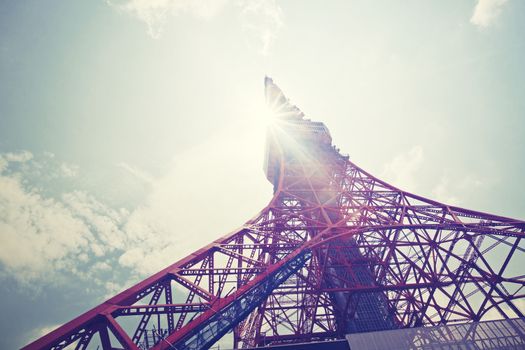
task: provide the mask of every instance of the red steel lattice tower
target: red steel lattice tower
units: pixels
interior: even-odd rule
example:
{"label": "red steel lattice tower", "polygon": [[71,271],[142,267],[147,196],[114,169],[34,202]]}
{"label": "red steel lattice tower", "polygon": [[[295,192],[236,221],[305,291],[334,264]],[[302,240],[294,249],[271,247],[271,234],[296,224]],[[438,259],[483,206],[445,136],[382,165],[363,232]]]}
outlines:
{"label": "red steel lattice tower", "polygon": [[306,119],[300,110],[291,104],[271,79],[265,78],[267,103],[276,115],[275,122],[269,127],[265,165],[266,176],[274,186],[274,195],[268,206],[239,229],[213,242],[28,345],[24,349],[100,348],[105,349],[207,349],[229,332],[236,348],[258,347],[267,345],[343,338],[345,334],[370,331],[468,322],[488,319],[524,317],[525,277],[521,266],[525,261],[525,222],[446,205],[393,187],[359,168],[333,146],[329,131],[324,124]]}

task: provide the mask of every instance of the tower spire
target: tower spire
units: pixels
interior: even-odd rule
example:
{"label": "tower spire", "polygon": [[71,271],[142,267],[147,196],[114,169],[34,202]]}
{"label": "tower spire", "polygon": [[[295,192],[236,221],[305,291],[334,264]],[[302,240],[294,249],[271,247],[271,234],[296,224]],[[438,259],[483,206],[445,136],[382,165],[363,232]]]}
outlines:
{"label": "tower spire", "polygon": [[273,113],[276,118],[285,119],[302,119],[304,116],[303,112],[296,106],[290,103],[290,102],[281,89],[274,83],[272,78],[266,76],[264,80],[265,87],[265,91],[266,103],[271,113]]}

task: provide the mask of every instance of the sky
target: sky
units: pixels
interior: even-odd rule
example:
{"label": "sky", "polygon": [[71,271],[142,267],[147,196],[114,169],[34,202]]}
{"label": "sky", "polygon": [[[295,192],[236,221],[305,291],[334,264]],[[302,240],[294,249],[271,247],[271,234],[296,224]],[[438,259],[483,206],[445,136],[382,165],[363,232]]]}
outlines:
{"label": "sky", "polygon": [[289,0],[194,0],[4,1],[0,1],[0,308],[0,349],[20,347],[207,243],[242,225],[270,201],[273,189],[262,172],[267,115],[264,104],[263,78],[268,74],[309,118],[326,123],[335,144],[359,166],[400,188],[451,204],[524,220],[525,204],[522,184],[525,165],[525,2],[517,0],[376,0],[313,1]]}

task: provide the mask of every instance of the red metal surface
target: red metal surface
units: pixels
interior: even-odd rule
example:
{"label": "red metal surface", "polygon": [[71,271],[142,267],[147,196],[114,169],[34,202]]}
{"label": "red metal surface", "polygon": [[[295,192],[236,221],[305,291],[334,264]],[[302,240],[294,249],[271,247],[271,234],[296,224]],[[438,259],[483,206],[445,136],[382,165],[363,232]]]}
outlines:
{"label": "red metal surface", "polygon": [[[360,305],[373,302],[386,312],[382,321],[400,328],[499,318],[523,317],[524,311],[516,301],[525,299],[525,274],[521,267],[525,260],[525,222],[447,205],[400,190],[365,172],[332,146],[330,136],[323,124],[308,121],[296,107],[291,105],[271,80],[266,80],[267,103],[280,115],[269,131],[266,173],[275,188],[274,197],[266,208],[237,230],[213,242],[28,345],[23,349],[60,349],[70,346],[79,350],[98,345],[105,349],[119,347],[130,349],[146,348],[167,349],[270,273],[280,267],[284,261],[306,249],[311,249],[313,256],[306,265],[281,285],[248,317],[234,328],[233,337],[235,347],[256,347],[268,344],[300,342],[342,338],[356,323],[372,327],[378,311],[370,311],[370,321]],[[159,335],[150,342],[145,339],[151,332]]]}

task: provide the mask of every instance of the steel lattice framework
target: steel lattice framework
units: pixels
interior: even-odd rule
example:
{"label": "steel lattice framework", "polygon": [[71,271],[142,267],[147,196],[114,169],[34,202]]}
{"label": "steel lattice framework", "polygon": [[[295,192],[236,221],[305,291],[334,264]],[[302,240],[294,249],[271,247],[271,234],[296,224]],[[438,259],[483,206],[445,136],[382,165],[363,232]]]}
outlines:
{"label": "steel lattice framework", "polygon": [[266,175],[274,185],[274,197],[260,213],[237,230],[213,242],[28,345],[24,349],[85,349],[99,346],[104,349],[206,349],[230,331],[236,348],[255,347],[271,344],[342,338],[346,333],[467,322],[495,318],[524,317],[525,277],[522,267],[525,262],[525,222],[447,205],[412,194],[389,185],[358,167],[332,145],[330,134],[324,124],[306,119],[299,109],[291,104],[270,78],[265,79],[267,102],[278,116],[268,132]]}

